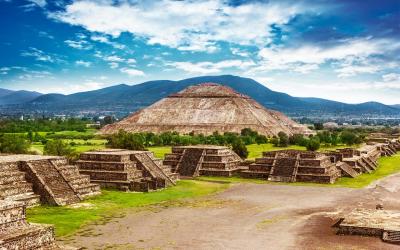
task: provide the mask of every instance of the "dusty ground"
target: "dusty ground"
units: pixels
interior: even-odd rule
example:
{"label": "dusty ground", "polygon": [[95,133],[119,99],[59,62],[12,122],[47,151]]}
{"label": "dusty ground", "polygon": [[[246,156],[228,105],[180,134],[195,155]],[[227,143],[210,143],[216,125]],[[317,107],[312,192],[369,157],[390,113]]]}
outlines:
{"label": "dusty ground", "polygon": [[355,236],[337,236],[331,226],[342,213],[357,207],[374,208],[377,203],[382,203],[385,209],[400,209],[400,175],[394,175],[380,181],[364,189],[356,189],[258,184],[238,184],[220,194],[198,200],[172,204],[162,207],[155,207],[144,211],[128,212],[125,217],[115,219],[104,225],[88,226],[67,241],[68,244],[91,249],[245,249],[399,249],[400,246],[384,243],[378,238],[371,238]]}

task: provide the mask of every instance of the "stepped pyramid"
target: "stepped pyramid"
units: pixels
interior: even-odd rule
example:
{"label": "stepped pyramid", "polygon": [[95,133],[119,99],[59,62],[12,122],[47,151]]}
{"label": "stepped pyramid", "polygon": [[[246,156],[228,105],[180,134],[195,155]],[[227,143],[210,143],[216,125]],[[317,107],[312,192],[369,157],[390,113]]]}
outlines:
{"label": "stepped pyramid", "polygon": [[26,206],[32,206],[36,205],[40,202],[53,205],[66,205],[79,202],[86,197],[99,194],[100,190],[98,185],[91,184],[88,176],[84,176],[79,174],[77,166],[68,165],[67,159],[63,157],[53,156],[27,155],[4,155],[0,157],[0,199],[23,202]]}
{"label": "stepped pyramid", "polygon": [[178,173],[183,176],[195,177],[201,175],[229,176],[241,170],[240,164],[242,160],[239,156],[228,147],[221,146],[199,145],[197,146],[176,146],[172,148],[172,153],[166,155],[163,164],[170,166],[173,172]]}
{"label": "stepped pyramid", "polygon": [[104,149],[106,150],[93,151],[82,153],[77,163],[80,173],[90,176],[91,182],[99,184],[104,187],[113,187],[123,190],[140,191],[145,192],[169,186],[175,185],[178,175],[171,172],[170,167],[162,165],[162,160],[155,158],[152,152],[148,151],[135,151],[120,149]]}
{"label": "stepped pyramid", "polygon": [[63,249],[55,244],[54,229],[51,225],[47,225],[30,223],[26,222],[25,217],[26,217],[25,206],[22,202],[16,202],[0,200],[0,249]]}
{"label": "stepped pyramid", "polygon": [[264,135],[273,136],[282,131],[289,135],[296,134],[311,134],[312,132],[306,127],[295,122],[279,112],[267,109],[249,97],[239,93],[228,87],[212,83],[205,83],[199,85],[191,86],[179,92],[161,100],[146,108],[136,112],[125,119],[119,122],[105,126],[100,132],[104,134],[110,134],[115,133],[122,129],[129,132],[149,132],[158,133],[170,131],[175,131],[181,134],[187,134],[192,132],[199,134],[209,135],[216,131],[222,132],[233,132],[240,133],[243,128],[250,128]]}
{"label": "stepped pyramid", "polygon": [[244,170],[239,174],[243,177],[248,178],[260,178],[267,179],[271,181],[292,182],[298,181],[303,182],[334,183],[340,176],[340,172],[336,167],[336,166],[327,155],[320,153],[308,151],[288,150],[280,150],[278,151],[264,152],[263,157],[255,159],[255,162],[249,165],[248,170]]}

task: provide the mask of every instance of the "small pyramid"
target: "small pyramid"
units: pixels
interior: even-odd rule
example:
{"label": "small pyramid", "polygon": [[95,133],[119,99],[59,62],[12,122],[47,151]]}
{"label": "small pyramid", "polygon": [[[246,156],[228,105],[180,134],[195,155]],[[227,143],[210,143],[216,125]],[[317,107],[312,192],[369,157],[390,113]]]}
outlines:
{"label": "small pyramid", "polygon": [[160,133],[170,131],[175,131],[181,134],[187,134],[192,132],[199,134],[209,135],[216,131],[221,133],[228,132],[233,132],[240,133],[242,129],[249,128],[267,136],[273,136],[282,131],[289,135],[298,134],[311,134],[312,132],[306,127],[295,122],[280,112],[267,109],[249,97],[237,92],[231,88],[213,83],[203,83],[203,84],[191,86],[177,93],[167,97],[142,110],[136,112],[119,122],[105,126],[100,132],[104,134],[110,134],[115,133],[122,129],[129,132],[147,132]]}

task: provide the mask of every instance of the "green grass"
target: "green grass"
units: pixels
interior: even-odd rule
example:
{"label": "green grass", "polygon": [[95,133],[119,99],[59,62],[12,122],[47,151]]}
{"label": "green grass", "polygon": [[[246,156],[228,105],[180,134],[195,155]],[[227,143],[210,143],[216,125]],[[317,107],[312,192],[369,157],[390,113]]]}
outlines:
{"label": "green grass", "polygon": [[168,153],[171,153],[172,147],[170,146],[162,146],[158,147],[150,147],[146,148],[150,151],[152,151],[157,158],[164,158],[164,155]]}
{"label": "green grass", "polygon": [[248,159],[253,159],[257,158],[262,157],[262,152],[271,151],[288,149],[305,150],[305,147],[303,147],[295,145],[294,146],[292,145],[288,147],[276,147],[272,144],[270,143],[266,143],[268,144],[254,144],[248,145],[246,146],[249,152]]}
{"label": "green grass", "polygon": [[83,203],[88,205],[88,207],[81,207],[77,208],[65,207],[41,206],[27,209],[27,217],[30,222],[52,224],[55,226],[55,231],[57,236],[64,236],[72,233],[76,231],[84,225],[91,223],[100,222],[107,219],[118,216],[129,208],[135,208],[188,198],[192,198],[212,194],[225,189],[230,185],[221,183],[199,181],[181,180],[176,186],[154,192],[146,193],[129,193],[111,190],[103,190],[101,195],[87,200]]}
{"label": "green grass", "polygon": [[369,174],[367,173],[360,175],[355,178],[344,177],[340,178],[333,184],[324,184],[304,182],[285,183],[281,182],[271,182],[266,180],[256,179],[249,179],[238,177],[223,177],[203,176],[196,178],[199,180],[216,182],[223,183],[246,183],[269,184],[283,185],[304,186],[334,187],[358,188],[362,188],[370,184],[375,181],[390,175],[400,172],[400,153],[390,157],[381,157],[378,162],[378,168],[373,172]]}

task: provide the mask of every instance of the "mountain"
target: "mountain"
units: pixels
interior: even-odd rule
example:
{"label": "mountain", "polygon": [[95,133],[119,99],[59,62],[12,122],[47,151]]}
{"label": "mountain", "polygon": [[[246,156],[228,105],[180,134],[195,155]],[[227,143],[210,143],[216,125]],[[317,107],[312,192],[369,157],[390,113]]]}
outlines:
{"label": "mountain", "polygon": [[47,112],[51,113],[55,112],[69,114],[86,113],[116,114],[119,116],[124,116],[139,109],[146,107],[159,100],[169,95],[180,91],[191,85],[207,82],[213,82],[228,86],[239,92],[249,96],[261,104],[268,108],[280,111],[292,116],[322,117],[337,116],[400,116],[400,110],[395,107],[373,102],[357,104],[349,104],[317,98],[304,98],[294,97],[284,93],[273,91],[263,85],[252,79],[229,75],[221,75],[219,76],[207,76],[197,77],[176,81],[162,80],[150,81],[135,85],[130,85],[122,84],[92,91],[76,93],[71,95],[53,94],[41,95],[28,103],[20,105],[18,109],[25,112],[29,110],[43,113]]}
{"label": "mountain", "polygon": [[15,91],[4,89],[0,89],[0,105],[21,104],[23,104],[31,101],[37,98],[42,95],[41,93],[30,91],[21,90],[19,91]]}
{"label": "mountain", "polygon": [[395,104],[397,105],[392,105],[390,106],[398,109],[400,109],[400,104]]}

